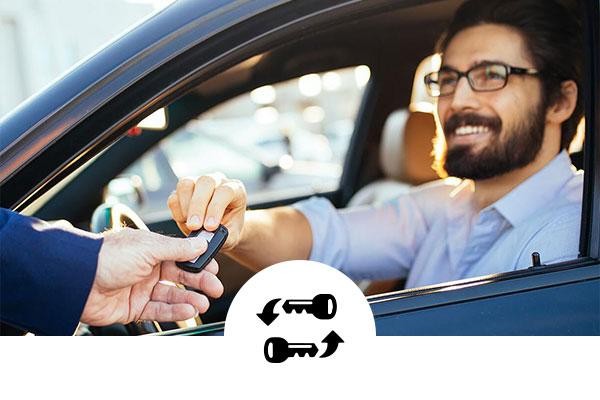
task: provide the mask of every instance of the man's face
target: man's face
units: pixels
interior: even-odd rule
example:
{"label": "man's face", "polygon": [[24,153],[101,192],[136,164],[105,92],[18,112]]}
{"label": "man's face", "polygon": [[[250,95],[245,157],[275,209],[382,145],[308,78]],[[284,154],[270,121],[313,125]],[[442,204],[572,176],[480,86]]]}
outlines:
{"label": "man's face", "polygon": [[[466,78],[461,78],[458,82],[454,94],[438,97],[438,116],[443,129],[447,146],[444,166],[449,175],[476,180],[488,179],[527,165],[534,160],[543,142],[545,122],[545,106],[541,100],[541,83],[538,77],[523,75],[510,75],[505,88],[488,92],[474,92]],[[525,44],[520,34],[511,28],[500,25],[486,24],[465,29],[455,35],[444,52],[442,65],[464,72],[476,65],[486,62],[498,62],[515,67],[528,68],[535,68],[525,49]]]}

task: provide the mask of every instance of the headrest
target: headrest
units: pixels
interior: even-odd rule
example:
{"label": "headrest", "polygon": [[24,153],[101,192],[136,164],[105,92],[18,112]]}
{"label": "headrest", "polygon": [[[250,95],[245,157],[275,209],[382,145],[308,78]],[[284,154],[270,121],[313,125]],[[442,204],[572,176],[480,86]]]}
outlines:
{"label": "headrest", "polygon": [[409,111],[405,109],[401,109],[391,113],[388,117],[384,125],[380,145],[380,165],[386,177],[396,180],[403,180],[404,174],[404,129],[409,115]]}
{"label": "headrest", "polygon": [[427,94],[424,82],[424,76],[431,71],[439,69],[440,58],[437,54],[423,60],[417,68],[414,78],[410,105],[408,110],[404,109],[396,110],[389,115],[383,127],[380,148],[380,165],[386,177],[413,184],[418,184],[437,179],[437,175],[431,167],[433,160],[432,153],[436,127],[433,115],[435,104],[434,99]]}

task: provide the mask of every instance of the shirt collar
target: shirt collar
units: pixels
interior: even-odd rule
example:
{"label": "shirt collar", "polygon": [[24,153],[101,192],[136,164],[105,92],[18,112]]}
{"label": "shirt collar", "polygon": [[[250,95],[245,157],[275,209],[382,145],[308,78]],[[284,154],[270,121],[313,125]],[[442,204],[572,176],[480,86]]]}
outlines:
{"label": "shirt collar", "polygon": [[490,206],[490,208],[495,208],[514,228],[525,221],[532,215],[541,209],[547,208],[548,204],[552,201],[563,186],[572,178],[574,173],[571,167],[571,160],[566,150],[563,150],[549,163],[539,171],[524,181],[507,194]]}

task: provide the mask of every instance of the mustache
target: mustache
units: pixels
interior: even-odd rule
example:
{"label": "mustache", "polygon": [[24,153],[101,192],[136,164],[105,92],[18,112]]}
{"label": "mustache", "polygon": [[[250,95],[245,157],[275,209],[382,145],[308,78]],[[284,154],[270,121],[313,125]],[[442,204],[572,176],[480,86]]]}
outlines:
{"label": "mustache", "polygon": [[473,113],[464,113],[460,114],[454,114],[448,119],[444,125],[444,132],[446,136],[454,135],[455,130],[460,127],[468,125],[488,127],[493,133],[500,133],[502,126],[502,120],[498,117],[488,117]]}

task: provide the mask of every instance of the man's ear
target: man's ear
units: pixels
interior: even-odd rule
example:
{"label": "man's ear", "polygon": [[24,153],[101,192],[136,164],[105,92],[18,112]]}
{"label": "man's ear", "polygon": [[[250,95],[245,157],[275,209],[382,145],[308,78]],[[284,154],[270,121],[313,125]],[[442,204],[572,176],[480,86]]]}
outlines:
{"label": "man's ear", "polygon": [[568,80],[561,83],[561,91],[560,95],[554,104],[549,107],[547,111],[546,118],[547,122],[561,124],[571,116],[576,106],[578,95],[578,91],[577,84],[572,80]]}

